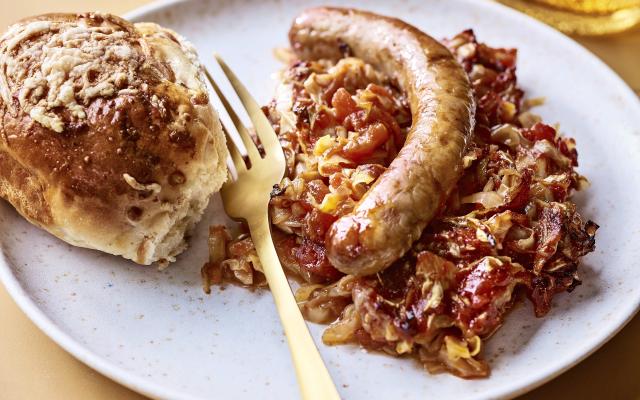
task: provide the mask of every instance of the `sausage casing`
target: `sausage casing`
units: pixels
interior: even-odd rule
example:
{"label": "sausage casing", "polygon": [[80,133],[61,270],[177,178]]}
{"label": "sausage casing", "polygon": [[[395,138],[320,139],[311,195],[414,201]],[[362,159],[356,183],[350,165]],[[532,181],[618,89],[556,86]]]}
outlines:
{"label": "sausage casing", "polygon": [[474,124],[474,103],[472,91],[467,75],[448,50],[437,41],[414,27],[396,19],[358,10],[338,8],[314,8],[305,11],[296,18],[289,34],[292,48],[301,59],[309,60],[342,58],[346,52],[371,64],[397,82],[406,93],[411,108],[412,124],[403,147],[387,169],[358,203],[352,213],[338,219],[331,227],[326,238],[327,255],[331,263],[342,272],[357,275],[368,275],[384,269],[404,254],[420,236],[423,230],[440,209],[462,172],[462,158]]}

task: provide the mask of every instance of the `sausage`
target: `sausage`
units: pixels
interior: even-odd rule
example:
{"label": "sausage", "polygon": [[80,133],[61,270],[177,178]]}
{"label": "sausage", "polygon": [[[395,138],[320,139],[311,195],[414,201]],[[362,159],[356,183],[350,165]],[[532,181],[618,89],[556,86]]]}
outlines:
{"label": "sausage", "polygon": [[462,158],[473,129],[475,106],[471,86],[464,70],[444,46],[418,29],[399,20],[353,9],[339,8],[313,8],[305,11],[296,18],[289,32],[289,38],[294,52],[303,60],[331,59],[335,61],[347,54],[363,59],[396,81],[406,93],[412,114],[412,124],[405,143],[395,159],[359,202],[353,211],[334,222],[326,237],[327,254],[330,261],[340,272],[357,275],[373,274],[387,267],[403,255],[420,236],[425,227],[439,211],[462,173]]}

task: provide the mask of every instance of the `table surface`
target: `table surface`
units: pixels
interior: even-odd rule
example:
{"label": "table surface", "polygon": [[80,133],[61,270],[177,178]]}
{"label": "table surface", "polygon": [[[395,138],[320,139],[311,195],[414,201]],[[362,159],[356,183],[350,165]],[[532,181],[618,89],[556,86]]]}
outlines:
{"label": "table surface", "polygon": [[[69,400],[90,398],[97,400],[108,399],[138,400],[144,398],[94,371],[77,360],[60,348],[34,325],[21,311],[9,296],[4,287],[0,286],[0,398],[12,400],[31,399],[62,399]],[[593,399],[607,398],[618,399],[640,399],[640,313],[612,340],[582,363],[552,381],[522,397],[521,399],[565,399],[570,398]],[[640,93],[640,31],[607,38],[577,38],[577,40],[605,61],[635,90]],[[23,0],[3,8],[0,18],[0,31],[17,19],[44,12],[101,10],[119,14],[151,1],[147,0],[58,0],[54,2],[35,0]]]}

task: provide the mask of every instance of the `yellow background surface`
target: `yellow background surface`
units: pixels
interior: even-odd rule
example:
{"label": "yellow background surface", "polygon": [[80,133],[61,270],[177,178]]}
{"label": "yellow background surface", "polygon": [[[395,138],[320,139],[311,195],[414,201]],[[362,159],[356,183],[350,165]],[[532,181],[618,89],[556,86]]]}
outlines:
{"label": "yellow background surface", "polygon": [[[101,400],[122,399],[126,400],[143,399],[143,397],[104,377],[78,361],[59,347],[30,322],[0,284],[0,400],[45,399],[58,400],[90,399]],[[561,376],[523,397],[521,399],[640,399],[640,316],[636,316],[615,338],[586,360]],[[67,0],[61,1],[25,0],[0,0],[0,31],[15,20],[38,13],[58,11],[80,11],[99,10],[120,14],[151,1],[147,0]],[[614,37],[582,39],[577,39],[618,72],[634,90],[640,92],[640,31]],[[210,394],[214,398],[216,391],[213,387]],[[574,340],[582,340],[578,334]]]}

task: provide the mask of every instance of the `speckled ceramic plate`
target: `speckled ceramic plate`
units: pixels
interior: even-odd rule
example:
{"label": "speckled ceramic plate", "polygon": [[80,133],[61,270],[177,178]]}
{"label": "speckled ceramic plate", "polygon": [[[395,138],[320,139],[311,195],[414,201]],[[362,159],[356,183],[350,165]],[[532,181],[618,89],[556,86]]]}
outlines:
{"label": "speckled ceramic plate", "polygon": [[[519,80],[529,96],[547,96],[547,104],[538,110],[548,122],[560,122],[563,131],[577,138],[582,172],[594,185],[576,198],[585,216],[599,222],[596,252],[585,258],[582,270],[583,284],[570,295],[558,295],[552,312],[544,319],[534,319],[530,304],[519,305],[485,349],[493,368],[490,379],[466,381],[447,375],[430,376],[414,362],[366,353],[355,346],[319,347],[344,399],[466,399],[510,397],[531,389],[576,364],[610,338],[633,316],[640,302],[640,247],[635,243],[640,231],[637,201],[640,196],[640,102],[627,86],[599,60],[564,36],[528,18],[493,3],[474,0],[409,1],[395,2],[380,0],[349,4],[399,17],[440,38],[472,26],[480,39],[493,45],[519,48]],[[191,242],[191,248],[170,268],[162,272],[98,252],[71,247],[25,222],[8,204],[0,201],[0,277],[17,302],[38,326],[69,352],[100,372],[133,389],[156,398],[194,399],[211,398],[296,398],[298,392],[288,352],[270,294],[232,287],[204,296],[200,284],[199,269],[206,257],[206,230],[209,223],[225,221],[219,198],[215,197]],[[220,52],[261,101],[267,101],[272,93],[271,73],[280,67],[271,54],[274,47],[286,45],[286,33],[293,16],[305,6],[317,2],[258,0],[254,1],[202,1],[153,5],[129,14],[131,19],[154,21],[173,28],[195,42],[205,63],[214,67],[209,56],[214,49]],[[323,327],[311,325],[314,336],[318,338]]]}

